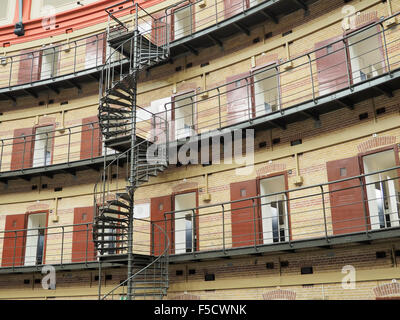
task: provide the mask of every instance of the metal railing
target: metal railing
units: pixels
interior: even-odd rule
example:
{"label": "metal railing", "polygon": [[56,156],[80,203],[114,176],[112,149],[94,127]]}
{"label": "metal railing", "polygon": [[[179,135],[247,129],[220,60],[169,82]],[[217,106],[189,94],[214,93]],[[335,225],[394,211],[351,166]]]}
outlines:
{"label": "metal railing", "polygon": [[106,51],[108,50],[106,42],[106,34],[105,32],[74,40],[68,40],[67,42],[48,46],[30,51],[10,56],[5,56],[1,57],[2,64],[0,68],[0,88],[13,88],[20,85],[27,84],[33,84],[40,81],[49,80],[57,81],[67,75],[76,75],[83,71],[95,71],[104,64]]}
{"label": "metal railing", "polygon": [[[13,88],[25,84],[34,84],[46,80],[62,80],[65,75],[75,75],[92,70],[97,70],[104,65],[105,59],[109,54],[110,50],[107,44],[106,32],[78,39],[68,40],[64,43],[59,43],[13,55],[1,57],[0,76],[0,88]],[[175,19],[174,34],[173,39],[177,39],[187,34],[191,35],[196,32],[211,25],[219,22],[233,15],[244,11],[267,0],[257,1],[253,0],[249,2],[243,1],[234,5],[230,8],[225,9],[223,1],[208,2],[206,8],[200,8],[204,0],[200,0],[187,4],[187,10],[193,19],[189,19],[185,16]],[[171,39],[170,21],[174,14],[170,11],[177,6],[182,6],[181,2],[164,10],[151,14],[146,12],[146,16],[150,18],[139,17],[139,29],[149,40],[158,45],[169,44]],[[117,7],[132,2],[129,0],[108,8],[110,34],[120,35],[131,30],[134,25],[132,18],[133,5],[121,9]],[[190,21],[190,25],[177,26],[182,21]],[[122,58],[113,61],[117,64]],[[141,7],[140,11],[146,11]],[[122,62],[128,62],[124,58]]]}
{"label": "metal railing", "polygon": [[[118,294],[119,298],[126,296],[125,288],[128,281],[135,281],[137,279],[138,288],[134,288],[133,296],[135,295],[135,291],[141,291],[140,286],[141,284],[146,286],[145,291],[142,291],[142,298],[146,300],[146,293],[148,297],[154,297],[154,295],[162,296],[166,294],[169,278],[168,268],[169,266],[169,258],[170,242],[167,234],[158,224],[151,223],[152,237],[156,229],[157,231],[164,236],[165,242],[159,242],[157,250],[158,254],[151,263],[137,271],[131,276],[115,287],[101,298],[103,300],[113,300],[116,296],[116,291],[120,288],[122,288]],[[153,255],[155,251],[154,242],[153,242],[151,252]],[[140,219],[134,219],[137,221],[148,221]]]}
{"label": "metal railing", "polygon": [[[398,230],[400,226],[400,165],[366,174],[304,187],[276,192],[230,201],[168,212],[165,213],[165,220],[151,222],[147,219],[135,219],[133,243],[134,253],[145,255],[163,256],[169,246],[171,254],[184,254],[218,250],[224,252],[232,248],[245,247],[253,247],[257,250],[260,246],[285,243],[292,244],[298,241],[322,239],[328,244],[334,236],[361,234],[369,235],[383,230]],[[25,266],[26,261],[35,261],[37,255],[27,258],[26,253],[29,246],[37,247],[36,242],[28,240],[29,236],[37,241],[37,234],[33,231],[44,230],[45,239],[42,264],[28,263],[29,265],[81,263],[96,261],[96,252],[92,239],[92,223],[26,229],[4,230],[0,231],[0,266],[14,269]],[[193,230],[179,227],[179,220],[189,217],[195,221]],[[179,236],[191,233],[191,239],[195,239],[189,247],[185,239]]]}
{"label": "metal railing", "polygon": [[[220,250],[225,253],[228,249],[240,247],[253,247],[257,250],[261,246],[317,239],[324,239],[328,245],[332,237],[345,234],[349,235],[363,233],[367,235],[380,230],[398,229],[400,225],[400,166],[390,168],[344,179],[289,190],[259,195],[238,200],[166,212],[164,222],[166,230],[175,230],[169,234],[171,241],[171,254],[181,254]],[[188,215],[191,221],[197,221],[188,228],[181,220],[188,220]],[[386,186],[376,190],[377,184]],[[378,180],[378,175],[386,177]]]}
{"label": "metal railing", "polygon": [[[87,264],[91,262],[97,262],[97,257],[98,253],[92,240],[92,230],[93,222],[85,223],[56,226],[36,228],[30,228],[0,231],[0,268],[9,268],[13,269],[27,267],[40,267],[46,264],[57,265],[61,266],[73,263],[82,263]],[[137,219],[135,234],[133,242],[133,253],[141,255],[151,255],[154,249],[149,242],[153,230],[159,228],[153,222],[141,219]],[[37,243],[39,231],[44,232],[44,245],[40,254],[37,252],[38,244]],[[157,248],[162,252],[164,251],[164,244],[160,244]]]}
{"label": "metal railing", "polygon": [[[286,110],[305,103],[312,103],[316,106],[319,100],[341,90],[349,89],[353,92],[358,87],[368,82],[392,74],[400,68],[399,33],[393,26],[385,28],[385,21],[397,17],[400,12],[390,17],[381,20],[349,34],[338,40],[289,60],[250,70],[249,75],[203,91],[174,97],[174,99],[163,106],[165,110],[160,113],[175,123],[175,129],[171,134],[171,140],[181,137],[196,135],[202,132],[217,130],[241,123],[248,122],[270,115],[284,115]],[[188,112],[192,117],[187,117]]]}
{"label": "metal railing", "polygon": [[[35,133],[19,137],[5,138],[0,138],[0,173],[31,168],[46,168],[52,165],[59,164],[68,164],[72,162],[100,157],[106,154],[111,155],[116,151],[104,147],[102,142],[103,138],[100,132],[99,122],[90,122],[85,124],[55,129],[39,133]],[[137,120],[137,136],[141,138],[151,140],[156,138],[155,132],[159,132],[160,126],[164,126],[164,120],[147,110],[137,106],[138,111]],[[131,121],[126,121],[126,128],[130,127]]]}

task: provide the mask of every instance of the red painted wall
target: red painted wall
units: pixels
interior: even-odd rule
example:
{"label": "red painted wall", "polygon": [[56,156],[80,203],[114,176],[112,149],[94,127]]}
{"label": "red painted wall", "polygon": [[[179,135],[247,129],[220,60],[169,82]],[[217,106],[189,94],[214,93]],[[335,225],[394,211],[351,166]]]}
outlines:
{"label": "red painted wall", "polygon": [[[46,31],[42,26],[42,18],[30,20],[31,2],[33,0],[24,0],[23,19],[25,35],[19,37],[14,34],[14,25],[19,19],[19,10],[17,5],[14,21],[14,23],[10,25],[0,26],[0,47],[4,47],[8,43],[11,45],[49,37],[66,33],[67,29],[77,30],[98,24],[107,21],[107,15],[104,10],[105,8],[121,2],[121,0],[100,0],[94,3],[86,5],[76,9],[70,10],[57,14],[55,24],[56,28],[51,30]],[[136,2],[146,8],[162,2],[164,0],[139,0]],[[131,3],[127,2],[124,7],[128,7]]]}

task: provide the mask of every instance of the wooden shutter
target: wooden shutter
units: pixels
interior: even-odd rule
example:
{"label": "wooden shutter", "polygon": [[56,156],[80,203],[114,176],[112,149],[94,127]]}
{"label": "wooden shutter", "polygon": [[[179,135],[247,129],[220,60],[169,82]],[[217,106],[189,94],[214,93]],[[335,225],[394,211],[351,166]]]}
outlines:
{"label": "wooden shutter", "polygon": [[[363,206],[362,190],[360,186],[360,182],[358,178],[342,182],[329,185],[331,214],[333,235],[365,231],[366,227],[365,216]],[[360,175],[359,157],[353,157],[344,159],[327,162],[327,167],[328,181],[334,181]]]}
{"label": "wooden shutter", "polygon": [[19,231],[15,232],[12,230],[20,230],[26,228],[26,223],[25,214],[19,214],[17,215],[10,215],[6,216],[5,231],[4,236],[2,258],[2,267],[13,266],[21,266],[24,264],[25,248],[25,241],[26,231]]}
{"label": "wooden shutter", "polygon": [[[319,95],[327,94],[344,88],[348,86],[348,69],[349,67],[346,58],[346,53],[343,41],[340,41],[316,51],[319,89]],[[343,38],[340,36],[320,42],[315,45],[316,49],[328,45],[333,42]]]}
{"label": "wooden shutter", "polygon": [[96,116],[86,118],[82,119],[81,147],[81,151],[80,155],[81,159],[86,159],[101,156],[102,152],[102,137],[99,126],[98,121],[98,117]]}
{"label": "wooden shutter", "polygon": [[[260,238],[262,234],[260,224],[258,204],[258,201],[247,200],[234,203],[231,204],[232,243],[232,247],[238,247],[255,245],[255,237],[257,245],[261,243]],[[230,184],[230,193],[231,201],[233,201],[247,198],[257,196],[257,180],[249,180]]]}
{"label": "wooden shutter", "polygon": [[19,170],[25,168],[29,168],[32,166],[33,156],[33,148],[34,136],[31,135],[34,133],[34,128],[24,128],[22,129],[18,129],[14,130],[14,137],[12,150],[11,163],[11,170]]}
{"label": "wooden shutter", "polygon": [[73,229],[72,256],[72,262],[81,262],[86,261],[86,255],[87,257],[87,261],[94,261],[96,258],[96,253],[92,236],[92,232],[93,212],[93,207],[83,207],[79,208],[74,208],[74,224],[91,223],[87,225],[75,226],[74,225]]}
{"label": "wooden shutter", "polygon": [[224,18],[226,19],[231,17],[246,10],[249,6],[249,1],[247,0],[224,0],[224,6],[225,10],[224,13]]}
{"label": "wooden shutter", "polygon": [[85,67],[87,68],[91,68],[100,66],[104,64],[105,63],[106,51],[106,47],[105,34],[101,34],[99,35],[95,35],[86,39],[86,44]]}
{"label": "wooden shutter", "polygon": [[24,50],[21,52],[20,59],[18,65],[19,65],[18,76],[18,84],[28,83],[40,80],[41,65],[42,57],[42,51],[38,51],[32,52],[32,50]]}
{"label": "wooden shutter", "polygon": [[251,89],[250,78],[244,78],[249,76],[251,72],[247,72],[226,78],[226,82],[233,82],[228,84],[226,88],[227,92],[226,94],[227,104],[227,121],[224,123],[227,125],[231,125],[242,121],[249,120],[249,111],[252,117],[252,111],[249,105],[249,98],[251,98]]}
{"label": "wooden shutter", "polygon": [[151,246],[152,250],[154,250],[154,255],[160,255],[165,249],[166,244],[165,239],[165,235],[160,229],[165,230],[169,237],[170,247],[170,253],[174,252],[173,246],[174,242],[172,231],[172,226],[173,216],[168,214],[167,219],[167,226],[165,226],[164,213],[172,210],[172,204],[170,195],[166,196],[158,197],[151,199],[151,221],[161,228],[155,227],[157,226],[152,227]]}

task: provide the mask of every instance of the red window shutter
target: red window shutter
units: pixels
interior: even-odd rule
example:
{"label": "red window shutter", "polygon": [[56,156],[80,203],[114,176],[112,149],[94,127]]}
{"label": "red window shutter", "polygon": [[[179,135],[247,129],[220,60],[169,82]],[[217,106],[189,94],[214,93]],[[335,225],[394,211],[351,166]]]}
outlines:
{"label": "red window shutter", "polygon": [[36,81],[40,80],[41,65],[42,57],[42,52],[38,51],[32,52],[32,50],[23,50],[21,53],[19,63],[18,80],[18,84],[22,84]]}
{"label": "red window shutter", "polygon": [[34,133],[34,128],[25,128],[23,129],[18,129],[14,130],[14,136],[12,152],[11,161],[11,170],[17,170],[25,168],[29,168],[32,166],[33,156],[33,148],[34,136],[31,135]]}
{"label": "red window shutter", "polygon": [[12,230],[20,230],[26,228],[26,223],[25,214],[19,214],[17,215],[10,215],[6,216],[5,231],[4,236],[2,258],[2,267],[13,266],[21,266],[24,264],[25,248],[25,243],[26,231],[18,231],[16,232]]}
{"label": "red window shutter", "polygon": [[96,249],[95,251],[92,235],[93,209],[94,211],[93,207],[83,207],[79,208],[74,208],[74,224],[79,224],[88,223],[87,225],[75,226],[73,227],[73,231],[72,256],[72,262],[81,262],[86,261],[86,256],[88,261],[94,261],[96,258]]}
{"label": "red window shutter", "polygon": [[225,19],[229,18],[237,14],[242,12],[248,8],[249,6],[249,1],[247,0],[224,0],[224,8],[225,6],[224,17]]}
{"label": "red window shutter", "polygon": [[106,33],[95,36],[94,36],[87,38],[86,43],[86,49],[85,62],[86,68],[90,68],[100,66],[104,64],[105,63],[106,53],[106,43],[105,34]]}
{"label": "red window shutter", "polygon": [[251,84],[249,76],[251,72],[247,72],[230,77],[225,80],[228,82],[233,82],[226,86],[227,106],[227,120],[226,125],[231,125],[242,121],[249,120],[249,112],[252,113],[249,103],[251,103],[250,99],[251,97]]}
{"label": "red window shutter", "polygon": [[[232,247],[253,246],[256,238],[257,245],[261,243],[260,238],[261,232],[258,201],[247,200],[245,201],[236,202],[231,204],[232,243]],[[231,201],[239,200],[257,196],[257,180],[249,180],[230,184],[230,193]],[[255,207],[252,206],[254,202]]]}
{"label": "red window shutter", "polygon": [[[320,95],[331,93],[344,88],[348,86],[348,66],[346,58],[346,53],[343,41],[340,41],[333,44],[329,47],[325,47],[316,51],[319,89]],[[340,36],[320,42],[315,45],[316,49],[326,46],[335,41],[341,40],[343,38]]]}
{"label": "red window shutter", "polygon": [[[363,208],[363,203],[362,192],[359,179],[359,178],[329,185],[331,214],[333,235],[364,231],[366,230],[364,209]],[[327,162],[327,167],[328,181],[333,181],[361,175],[358,157],[349,158]]]}
{"label": "red window shutter", "polygon": [[165,249],[166,243],[164,234],[161,230],[165,230],[169,237],[170,247],[170,253],[174,252],[173,246],[172,221],[173,216],[168,214],[167,219],[167,226],[165,226],[164,213],[172,210],[171,202],[171,196],[170,195],[166,196],[158,197],[151,199],[151,220],[156,226],[152,227],[154,233],[151,238],[151,248],[154,249],[154,255],[160,255]]}
{"label": "red window shutter", "polygon": [[81,159],[86,159],[101,156],[102,152],[102,137],[99,126],[98,121],[98,117],[96,116],[86,118],[82,119],[81,147],[81,151],[80,155]]}

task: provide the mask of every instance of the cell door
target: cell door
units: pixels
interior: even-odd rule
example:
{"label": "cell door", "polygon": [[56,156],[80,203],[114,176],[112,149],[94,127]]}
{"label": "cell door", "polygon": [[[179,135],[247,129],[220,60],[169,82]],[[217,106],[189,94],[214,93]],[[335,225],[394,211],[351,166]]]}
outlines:
{"label": "cell door", "polygon": [[231,201],[236,201],[231,204],[231,217],[232,239],[232,247],[236,247],[249,246],[261,243],[261,229],[259,215],[258,204],[257,200],[243,200],[244,199],[257,196],[257,180],[249,180],[230,184],[230,191]]}
{"label": "cell door", "polygon": [[346,49],[341,37],[336,37],[315,44],[315,47],[320,49],[316,51],[316,58],[319,92],[319,96],[331,93],[347,87],[348,85],[348,73],[349,67],[346,56]]}
{"label": "cell door", "polygon": [[246,10],[249,6],[249,0],[224,0],[224,18],[227,19]]}
{"label": "cell door", "polygon": [[[357,178],[340,182],[329,184],[330,200],[330,206],[333,235],[351,233],[365,231],[369,222],[366,219],[367,213],[364,209],[363,188],[360,184],[360,180]],[[327,167],[328,181],[330,182],[360,175],[361,173],[358,157],[354,157],[327,162]]]}
{"label": "cell door", "polygon": [[171,195],[166,196],[158,197],[151,199],[151,220],[152,224],[151,231],[152,229],[151,240],[151,252],[156,256],[161,255],[164,251],[169,242],[170,248],[170,253],[172,253],[174,244],[171,229],[172,231],[172,215],[168,215],[166,221],[163,213],[170,212],[172,208],[171,201]]}
{"label": "cell door", "polygon": [[248,77],[250,73],[246,72],[235,76],[229,77],[225,80],[229,83],[226,87],[227,111],[227,118],[224,124],[229,126],[243,121],[248,120],[254,116],[254,114],[251,105],[251,85],[250,80]]}

